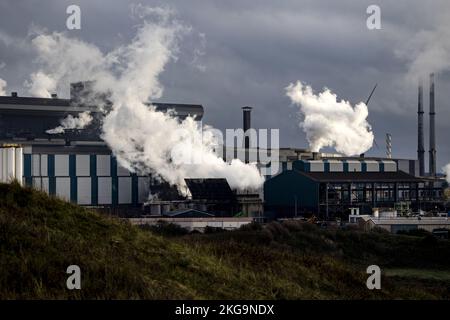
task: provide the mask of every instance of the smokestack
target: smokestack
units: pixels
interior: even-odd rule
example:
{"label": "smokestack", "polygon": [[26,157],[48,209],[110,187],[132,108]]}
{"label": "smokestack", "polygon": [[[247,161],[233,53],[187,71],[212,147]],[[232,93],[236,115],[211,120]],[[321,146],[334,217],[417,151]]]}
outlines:
{"label": "smokestack", "polygon": [[419,174],[420,176],[424,176],[425,172],[425,160],[424,137],[424,131],[423,127],[424,121],[423,96],[423,86],[422,79],[419,80],[418,95],[418,148],[417,153],[418,151],[419,169]]}
{"label": "smokestack", "polygon": [[387,158],[391,159],[392,157],[392,138],[391,134],[387,133],[386,134],[386,154]]}
{"label": "smokestack", "polygon": [[433,72],[430,76],[430,109],[429,113],[430,117],[430,134],[429,167],[429,171],[431,176],[436,176],[436,157],[435,134],[435,95],[434,76]]}
{"label": "smokestack", "polygon": [[249,161],[249,157],[250,137],[248,133],[247,132],[251,127],[251,112],[252,108],[248,106],[246,106],[242,108],[243,112],[243,125],[244,137],[245,157],[245,162],[248,163]]}

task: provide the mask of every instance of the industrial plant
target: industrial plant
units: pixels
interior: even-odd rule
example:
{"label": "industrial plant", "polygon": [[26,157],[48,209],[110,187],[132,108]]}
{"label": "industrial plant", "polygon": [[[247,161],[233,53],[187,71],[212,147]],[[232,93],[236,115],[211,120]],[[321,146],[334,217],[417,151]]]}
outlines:
{"label": "industrial plant", "polygon": [[[15,91],[9,96],[0,96],[0,104],[1,182],[10,182],[15,179],[21,184],[35,188],[68,201],[127,219],[136,224],[154,224],[162,220],[177,223],[191,229],[201,229],[209,226],[232,229],[254,221],[263,222],[275,219],[289,219],[314,218],[321,221],[348,221],[355,224],[370,220],[372,225],[394,225],[390,231],[417,228],[420,223],[411,223],[413,217],[422,217],[422,223],[435,217],[435,228],[450,228],[447,214],[449,207],[444,198],[445,178],[436,172],[435,106],[434,99],[434,75],[430,75],[429,138],[429,171],[425,170],[423,84],[418,87],[418,140],[417,159],[398,159],[392,156],[391,135],[386,134],[386,157],[367,157],[363,154],[357,157],[349,157],[336,153],[313,152],[307,149],[289,148],[279,148],[279,160],[269,163],[256,163],[259,169],[269,165],[277,168],[276,174],[266,175],[263,187],[258,190],[233,190],[225,179],[202,177],[185,179],[188,192],[184,195],[175,187],[151,175],[141,175],[121,167],[113,153],[101,137],[101,111],[95,106],[86,103],[86,90],[90,90],[88,83],[71,83],[70,99],[61,99],[55,94],[50,98],[21,97]],[[157,111],[171,111],[180,121],[190,115],[199,121],[203,118],[204,109],[202,105],[153,103]],[[56,133],[48,133],[53,128],[58,127],[63,119],[69,116],[77,117],[84,112],[90,112],[93,121],[83,128],[67,128]],[[251,135],[246,134],[241,148],[234,148],[233,154],[238,154],[237,149],[244,149],[245,162],[249,162],[249,154],[256,151],[250,141]],[[243,108],[243,130],[247,133],[251,128],[251,106]]]}

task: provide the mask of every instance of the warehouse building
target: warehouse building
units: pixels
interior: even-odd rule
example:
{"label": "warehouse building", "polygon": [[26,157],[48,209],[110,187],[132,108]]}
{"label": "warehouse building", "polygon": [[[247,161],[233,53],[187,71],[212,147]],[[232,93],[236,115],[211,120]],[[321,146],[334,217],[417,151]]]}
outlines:
{"label": "warehouse building", "polygon": [[380,207],[393,207],[400,202],[407,202],[413,210],[428,210],[442,205],[443,182],[429,181],[400,170],[397,162],[389,159],[342,158],[316,159],[294,161],[292,170],[287,170],[270,179],[266,180],[264,187],[265,210],[279,217],[305,216],[314,215],[326,218],[341,217],[348,216],[350,208],[359,208],[361,213],[371,213],[373,208]]}

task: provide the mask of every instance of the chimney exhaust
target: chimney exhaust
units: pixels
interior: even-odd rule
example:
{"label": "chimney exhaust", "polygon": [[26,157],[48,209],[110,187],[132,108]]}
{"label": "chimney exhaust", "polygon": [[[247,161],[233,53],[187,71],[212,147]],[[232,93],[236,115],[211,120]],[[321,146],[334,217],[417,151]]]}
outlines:
{"label": "chimney exhaust", "polygon": [[436,144],[435,137],[435,91],[434,76],[433,72],[430,76],[430,109],[429,113],[430,117],[430,139],[429,162],[429,166],[430,176],[436,176],[436,149],[435,142]]}
{"label": "chimney exhaust", "polygon": [[424,177],[425,173],[425,160],[424,137],[424,120],[423,97],[423,86],[422,79],[419,80],[418,95],[418,148],[417,153],[418,151],[419,171],[419,175]]}
{"label": "chimney exhaust", "polygon": [[249,161],[250,134],[251,133],[247,132],[251,127],[251,112],[252,108],[248,106],[246,106],[242,108],[243,112],[243,124],[244,138],[245,158],[245,163],[248,163]]}

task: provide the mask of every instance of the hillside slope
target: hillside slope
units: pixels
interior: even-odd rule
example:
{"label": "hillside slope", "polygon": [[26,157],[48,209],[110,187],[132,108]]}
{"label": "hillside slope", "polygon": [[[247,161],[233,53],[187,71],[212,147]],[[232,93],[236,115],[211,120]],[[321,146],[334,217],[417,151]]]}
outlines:
{"label": "hillside slope", "polygon": [[[429,279],[409,276],[414,273],[397,273],[403,268],[449,272],[450,243],[446,241],[429,244],[421,238],[399,237],[377,233],[364,234],[356,231],[327,232],[308,225],[292,223],[285,224],[273,223],[262,229],[257,226],[248,227],[244,230],[200,235],[164,236],[91,211],[18,185],[0,184],[0,299],[129,299],[329,299],[449,298],[450,278]],[[367,290],[365,268],[373,262],[397,270],[392,276],[383,276],[382,290]],[[68,290],[66,286],[66,267],[76,264],[80,266],[82,274],[82,290]]]}

